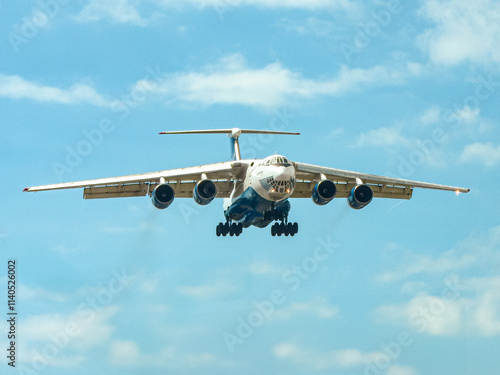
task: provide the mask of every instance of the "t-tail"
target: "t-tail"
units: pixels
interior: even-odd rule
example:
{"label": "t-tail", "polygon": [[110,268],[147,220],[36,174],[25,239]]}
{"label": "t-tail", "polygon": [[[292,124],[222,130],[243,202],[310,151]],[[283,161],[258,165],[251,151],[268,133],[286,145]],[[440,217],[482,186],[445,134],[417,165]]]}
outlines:
{"label": "t-tail", "polygon": [[227,134],[230,138],[231,146],[232,160],[241,160],[241,154],[239,142],[239,136],[242,134],[269,134],[300,135],[300,133],[268,130],[253,130],[245,129],[234,128],[230,129],[222,129],[200,130],[174,131],[161,132],[158,134]]}

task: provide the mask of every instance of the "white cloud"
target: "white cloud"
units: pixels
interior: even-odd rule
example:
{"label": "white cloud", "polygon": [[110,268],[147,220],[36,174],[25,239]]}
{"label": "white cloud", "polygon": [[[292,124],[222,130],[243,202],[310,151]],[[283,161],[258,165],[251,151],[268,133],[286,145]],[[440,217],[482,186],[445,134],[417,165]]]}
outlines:
{"label": "white cloud", "polygon": [[498,165],[500,162],[500,146],[495,146],[491,143],[487,143],[475,142],[477,143],[470,144],[466,146],[460,156],[460,161],[463,163],[467,163],[478,162],[488,167],[492,167]]}
{"label": "white cloud", "polygon": [[[348,0],[311,0],[307,1],[295,0],[176,0],[88,0],[84,7],[76,17],[77,21],[86,23],[105,20],[115,24],[128,24],[141,27],[147,26],[164,15],[170,9],[189,9],[194,8],[199,9],[210,8],[214,8],[222,21],[224,13],[239,7],[250,6],[261,8],[278,9],[282,8],[309,10],[310,11],[321,9],[332,11],[345,11],[351,14],[357,14],[360,10],[357,4]],[[148,8],[150,15],[147,17],[140,13],[145,13],[145,8]]]}
{"label": "white cloud", "polygon": [[464,281],[466,287],[476,293],[477,297],[473,302],[473,307],[470,313],[471,318],[469,322],[471,330],[484,336],[496,336],[500,335],[500,276],[495,276],[493,277],[482,277],[474,278]]}
{"label": "white cloud", "polygon": [[495,277],[473,278],[459,281],[459,291],[446,286],[440,295],[430,295],[426,293],[421,293],[414,297],[406,303],[380,306],[376,312],[377,317],[380,322],[402,326],[408,329],[435,336],[453,336],[461,333],[486,337],[500,335],[500,276]]}
{"label": "white cloud", "polygon": [[262,262],[255,262],[248,265],[248,269],[251,274],[256,275],[267,275],[272,274],[277,275],[281,274],[285,271],[284,270],[270,263],[261,261]]}
{"label": "white cloud", "polygon": [[44,342],[50,342],[51,337],[66,335],[69,339],[68,344],[77,346],[90,347],[100,344],[110,338],[111,334],[114,330],[113,326],[109,323],[109,319],[116,314],[118,308],[114,306],[105,307],[100,310],[92,309],[89,306],[69,315],[57,314],[32,315],[27,317],[23,322],[24,331],[23,340],[34,343],[38,342],[43,345]]}
{"label": "white cloud", "polygon": [[22,322],[23,332],[21,346],[18,358],[19,362],[23,364],[41,363],[55,367],[76,367],[86,360],[85,354],[87,350],[101,345],[110,339],[114,327],[108,322],[118,310],[115,306],[104,307],[100,310],[91,309],[87,307],[71,314],[48,314],[27,316]]}
{"label": "white cloud", "polygon": [[117,104],[117,102],[106,99],[98,93],[89,85],[81,83],[75,84],[67,89],[63,89],[49,86],[45,86],[36,82],[28,81],[16,75],[10,76],[0,74],[0,97],[4,97],[14,99],[29,99],[41,102],[64,104],[86,103],[102,107],[111,107]]}
{"label": "white cloud", "polygon": [[465,106],[457,110],[452,113],[451,118],[462,123],[469,124],[473,123],[478,121],[480,117],[480,109],[478,108],[473,109],[467,106]]}
{"label": "white cloud", "polygon": [[227,281],[220,280],[216,280],[213,284],[207,284],[192,286],[181,286],[177,287],[177,291],[181,294],[193,297],[200,298],[209,298],[224,294],[230,293],[238,289],[231,282]]}
{"label": "white cloud", "polygon": [[[392,270],[381,275],[378,280],[385,282],[400,282],[419,273],[419,282],[403,282],[402,294],[412,293],[413,297],[407,302],[380,306],[377,310],[378,321],[401,326],[431,335],[450,336],[462,333],[483,336],[500,336],[500,276],[490,276],[470,278],[460,278],[453,273],[460,271],[465,272],[472,271],[485,275],[497,275],[500,264],[500,255],[498,251],[500,243],[500,224],[484,233],[475,234],[456,245],[453,249],[438,257],[407,253],[400,256],[398,262],[392,265]],[[444,277],[445,281],[442,290],[431,292],[431,286],[441,284]]]}
{"label": "white cloud", "polygon": [[118,367],[130,367],[132,366],[143,367],[145,363],[155,368],[172,369],[181,369],[203,367],[212,365],[223,366],[227,363],[222,361],[212,354],[207,352],[195,353],[191,353],[181,352],[176,348],[172,346],[167,346],[154,353],[144,353],[141,349],[137,342],[130,340],[116,340],[111,343],[108,352],[108,359],[111,364]]}
{"label": "white cloud", "polygon": [[463,327],[463,319],[462,315],[463,311],[463,301],[456,300],[448,302],[439,297],[421,293],[404,304],[380,306],[376,312],[379,321],[397,325],[423,333],[434,335],[445,335],[445,336],[457,334]]}
{"label": "white cloud", "polygon": [[205,105],[222,104],[239,104],[257,107],[272,108],[283,105],[287,102],[300,100],[322,96],[338,96],[376,86],[402,84],[409,75],[408,71],[404,68],[377,66],[367,69],[352,69],[342,65],[334,78],[317,80],[305,78],[300,73],[291,71],[278,63],[269,64],[261,68],[250,68],[241,54],[234,54],[222,58],[217,64],[206,66],[198,71],[164,74],[158,83],[153,84],[148,80],[139,80],[130,91],[143,90],[145,86],[168,102],[181,102]]}
{"label": "white cloud", "polygon": [[356,349],[352,348],[327,352],[322,352],[317,350],[313,350],[302,347],[290,342],[283,342],[273,347],[273,353],[275,357],[292,362],[293,364],[298,365],[317,371],[328,370],[338,368],[347,368],[365,365],[366,363],[375,362],[385,355],[383,352],[377,352],[363,353]]}
{"label": "white cloud", "polygon": [[340,367],[350,367],[362,365],[367,362],[371,362],[376,360],[381,357],[381,352],[361,353],[359,350],[350,348],[352,349],[346,349],[333,352],[333,358],[336,364]]}
{"label": "white cloud", "polygon": [[290,32],[294,32],[300,35],[311,35],[318,36],[322,37],[331,36],[335,30],[336,26],[334,22],[330,21],[323,20],[319,18],[315,17],[309,17],[305,20],[301,20],[299,21],[286,18],[281,19],[277,22],[277,26],[285,29]]}
{"label": "white cloud", "polygon": [[438,106],[432,106],[427,110],[420,116],[419,120],[422,124],[427,125],[439,123],[441,121],[442,111]]}
{"label": "white cloud", "polygon": [[500,5],[497,1],[487,0],[470,1],[466,0],[426,0],[418,14],[434,23],[433,27],[426,30],[417,40],[424,50],[428,52],[430,58],[433,62],[446,65],[453,65],[468,61],[483,64],[500,62]]}
{"label": "white cloud", "polygon": [[381,282],[399,282],[410,278],[415,275],[425,274],[430,275],[437,275],[441,276],[447,273],[454,273],[460,270],[467,269],[473,266],[482,268],[487,272],[495,271],[496,267],[500,267],[500,254],[497,252],[500,245],[500,224],[483,233],[476,233],[455,245],[453,248],[436,257],[424,254],[415,253],[401,248],[395,244],[389,244],[387,251],[388,258],[394,260],[391,264],[391,270],[382,273],[376,278]]}
{"label": "white cloud", "polygon": [[451,111],[434,105],[428,108],[413,118],[400,120],[391,125],[371,130],[361,134],[356,134],[351,147],[357,148],[376,147],[383,149],[391,158],[394,164],[399,163],[398,172],[403,176],[408,176],[413,172],[408,172],[421,165],[437,168],[442,168],[446,166],[456,166],[459,160],[460,152],[456,145],[464,142],[468,142],[490,132],[494,127],[490,121],[482,117],[480,109],[462,106]]}
{"label": "white cloud", "polygon": [[456,123],[455,127],[452,135],[456,137],[463,137],[469,139],[473,139],[493,129],[494,128],[492,124],[481,116],[480,108],[472,108],[468,106],[463,106],[451,112],[447,113],[447,121]]}
{"label": "white cloud", "polygon": [[410,145],[410,141],[401,134],[400,130],[396,128],[383,127],[381,128],[372,130],[366,133],[359,135],[355,143],[355,147],[364,147],[369,146],[384,147],[388,146],[403,147],[407,147]]}
{"label": "white cloud", "polygon": [[399,259],[402,260],[397,267],[383,273],[378,276],[378,281],[385,283],[402,280],[417,274],[426,273],[442,273],[459,270],[471,265],[475,262],[476,258],[473,254],[462,254],[453,249],[435,258],[425,254],[421,254],[403,253],[401,249],[395,251],[401,252]]}
{"label": "white cloud", "polygon": [[23,297],[23,299],[30,299],[37,298],[44,299],[57,302],[63,302],[67,301],[67,296],[59,293],[54,293],[39,287],[29,287],[25,285],[21,284],[19,288],[19,292]]}
{"label": "white cloud", "polygon": [[411,62],[407,62],[407,68],[410,74],[414,76],[421,76],[426,73],[426,66],[425,66],[422,64],[409,61]]}
{"label": "white cloud", "polygon": [[115,365],[126,366],[132,365],[137,363],[140,356],[140,349],[137,343],[133,341],[115,341],[111,343],[109,350],[109,359],[111,363]]}
{"label": "white cloud", "polygon": [[108,20],[114,23],[124,23],[142,27],[148,25],[150,21],[142,17],[139,12],[138,8],[141,2],[140,0],[90,0],[76,17],[77,21],[85,23],[103,20]]}
{"label": "white cloud", "polygon": [[314,316],[318,318],[325,319],[330,319],[338,315],[339,311],[338,307],[330,305],[324,297],[320,297],[312,300],[308,302],[298,302],[287,304],[287,305],[276,310],[276,311],[271,317],[272,320],[284,320],[291,319],[299,315],[303,315],[305,314]]}

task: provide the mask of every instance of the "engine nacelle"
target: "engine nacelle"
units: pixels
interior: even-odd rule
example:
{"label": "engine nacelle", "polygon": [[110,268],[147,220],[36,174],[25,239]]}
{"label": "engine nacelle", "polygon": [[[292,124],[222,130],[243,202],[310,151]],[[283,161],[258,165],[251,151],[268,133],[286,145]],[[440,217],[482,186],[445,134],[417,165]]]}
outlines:
{"label": "engine nacelle", "polygon": [[352,188],[349,196],[347,201],[350,207],[354,209],[360,209],[364,207],[370,203],[373,197],[373,191],[368,185],[364,184],[360,184]]}
{"label": "engine nacelle", "polygon": [[174,189],[170,185],[166,184],[159,184],[153,191],[151,198],[154,206],[159,209],[165,209],[173,202],[175,195]]}
{"label": "engine nacelle", "polygon": [[196,203],[203,205],[207,205],[216,197],[217,191],[216,185],[212,180],[205,179],[198,182],[195,186],[193,193],[193,197]]}
{"label": "engine nacelle", "polygon": [[335,196],[337,192],[337,188],[333,182],[329,180],[323,180],[318,182],[313,189],[311,197],[313,202],[319,205],[324,205],[330,202]]}

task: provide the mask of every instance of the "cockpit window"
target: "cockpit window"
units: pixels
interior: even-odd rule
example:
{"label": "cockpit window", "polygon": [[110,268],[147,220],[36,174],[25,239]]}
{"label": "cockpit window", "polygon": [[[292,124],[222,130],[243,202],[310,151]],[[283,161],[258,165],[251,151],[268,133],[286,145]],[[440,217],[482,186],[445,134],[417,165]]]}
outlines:
{"label": "cockpit window", "polygon": [[264,165],[276,165],[289,166],[290,164],[287,158],[280,156],[275,156],[266,160],[263,164]]}

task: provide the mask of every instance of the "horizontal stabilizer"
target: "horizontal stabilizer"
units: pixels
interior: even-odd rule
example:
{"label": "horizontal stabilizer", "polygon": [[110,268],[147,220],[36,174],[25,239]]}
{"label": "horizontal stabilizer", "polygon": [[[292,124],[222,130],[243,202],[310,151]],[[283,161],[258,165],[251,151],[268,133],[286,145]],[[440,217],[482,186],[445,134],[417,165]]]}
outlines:
{"label": "horizontal stabilizer", "polygon": [[231,142],[232,150],[232,154],[233,160],[241,160],[241,156],[238,139],[241,134],[269,134],[292,135],[300,135],[300,133],[294,132],[289,132],[269,130],[257,130],[234,128],[229,129],[217,129],[197,130],[175,131],[168,131],[158,133],[160,134],[228,134],[228,136],[232,138]]}
{"label": "horizontal stabilizer", "polygon": [[290,132],[267,130],[256,130],[246,129],[232,128],[230,129],[215,129],[197,130],[175,131],[168,131],[158,133],[160,134],[230,134],[230,136],[234,138],[238,138],[242,134],[271,134],[294,135],[300,135],[300,133],[294,132]]}

